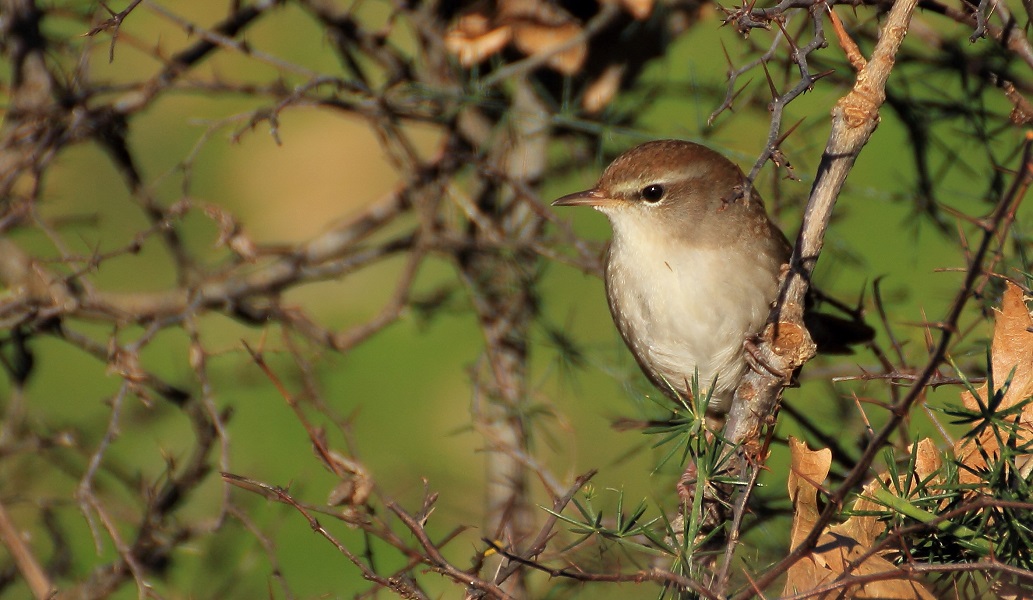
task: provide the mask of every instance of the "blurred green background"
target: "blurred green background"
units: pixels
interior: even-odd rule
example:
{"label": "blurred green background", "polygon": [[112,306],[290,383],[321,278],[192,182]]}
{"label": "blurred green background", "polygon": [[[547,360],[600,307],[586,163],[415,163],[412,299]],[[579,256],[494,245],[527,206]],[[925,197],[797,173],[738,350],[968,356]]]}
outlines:
{"label": "blurred green background", "polygon": [[[197,205],[213,204],[235,214],[255,241],[264,244],[298,244],[364,208],[399,183],[366,122],[318,107],[293,107],[280,114],[277,144],[266,123],[248,127],[254,98],[193,90],[165,95],[133,122],[131,140],[147,184],[163,205],[185,196]],[[441,495],[428,527],[441,535],[462,523],[472,527],[445,552],[462,566],[487,533],[477,529],[484,499],[482,439],[469,428],[470,371],[482,350],[483,340],[459,287],[442,310],[429,317],[411,309],[402,320],[347,354],[313,354],[322,395],[337,413],[350,417],[358,456],[387,496],[415,509],[427,485]],[[673,505],[673,484],[681,470],[674,464],[655,471],[660,450],[642,433],[614,431],[612,420],[656,413],[641,396],[652,393],[612,327],[600,281],[563,264],[549,264],[541,281],[542,323],[535,331],[530,372],[532,400],[545,414],[534,420],[534,444],[555,472],[570,477],[597,467],[598,502],[612,510],[618,493],[651,500],[650,519]],[[871,315],[871,282],[880,277],[891,322],[915,356],[923,356],[924,322],[941,318],[967,265],[951,220],[945,232],[916,217],[909,193],[915,174],[907,131],[890,109],[851,175],[818,268],[817,284],[850,304],[864,291]],[[626,109],[649,99],[633,127],[602,127],[607,148],[620,149],[650,138],[675,137],[704,141],[748,169],[763,146],[768,124],[763,76],[755,76],[741,99],[746,110],[721,115],[712,129],[705,122],[723,94],[727,67],[721,45],[737,65],[751,57],[752,48],[710,8],[703,19],[678,40],[667,57],[651,64],[636,91],[616,101]],[[276,390],[245,353],[241,341],[265,350],[272,366],[294,391],[301,386],[288,361],[278,358],[279,336],[211,313],[201,323],[205,347],[219,352],[209,361],[217,406],[231,409],[229,463],[218,468],[290,488],[295,497],[320,504],[337,480],[315,460],[306,434]],[[28,419],[56,433],[66,429],[81,437],[64,448],[48,448],[48,464],[68,461],[67,472],[34,476],[28,463],[0,463],[0,479],[27,487],[3,489],[15,518],[30,520],[39,497],[54,505],[74,556],[113,557],[108,537],[98,548],[72,498],[82,464],[109,424],[111,397],[120,382],[102,363],[52,339],[35,341],[36,369],[26,390]],[[123,247],[147,225],[108,158],[93,144],[64,151],[46,177],[39,210],[82,255]],[[158,590],[168,598],[237,598],[282,597],[260,544],[232,518],[220,533],[187,544]],[[235,489],[229,491],[255,526],[274,542],[283,577],[300,598],[350,597],[367,586],[356,569],[290,509]],[[93,2],[60,3],[44,25],[49,34],[86,49],[88,77],[118,85],[156,74],[161,66],[138,48],[157,47],[171,54],[193,39],[166,17],[143,5],[124,24],[109,64],[109,36],[82,37]],[[149,403],[128,399],[108,459],[143,488],[161,480],[169,462],[184,461],[194,438],[180,412],[159,399]],[[806,120],[785,146],[801,181],[775,180],[767,169],[757,183],[791,238],[829,127],[828,111],[844,89],[823,83],[791,105],[784,123]],[[830,375],[878,367],[872,355],[817,359],[804,370],[801,388],[787,391],[785,401],[823,424],[848,447],[863,439],[864,425],[849,394],[888,400],[885,384],[827,384]],[[394,258],[340,280],[293,288],[286,297],[332,329],[346,328],[372,318],[394,290],[404,259]],[[320,28],[289,3],[246,33],[249,47],[312,71],[336,75],[341,71]],[[162,290],[175,285],[170,261],[157,243],[149,243],[140,253],[106,260],[91,280],[108,290]],[[221,52],[192,72],[191,78],[296,84],[305,78],[252,57]],[[966,214],[979,216],[988,210],[979,159],[944,165],[940,200]],[[176,384],[196,390],[183,332],[167,330],[143,353],[146,366]],[[744,559],[759,566],[785,549],[787,519],[775,519],[749,534]],[[187,242],[216,265],[228,257],[211,222],[195,209],[187,219]],[[979,370],[989,329],[975,305],[962,323],[976,329],[954,353],[960,363]],[[544,200],[590,186],[605,165],[603,158],[543,184]],[[214,474],[189,501],[182,518],[212,519],[218,513],[224,486]],[[161,5],[196,24],[211,25],[225,14],[224,2],[182,0]],[[432,259],[418,275],[417,296],[455,285],[453,265]],[[603,217],[591,211],[562,213],[586,239],[603,241],[610,231]],[[584,350],[584,368],[570,369],[545,326],[563,331]],[[655,598],[655,586],[626,584],[613,589],[589,588],[593,598]],[[36,255],[58,256],[39,230],[18,230],[11,237]],[[784,495],[785,456],[778,446],[762,494]],[[934,96],[954,83],[918,77],[893,83]],[[362,534],[326,517],[322,522],[354,550],[363,547]],[[388,13],[384,3],[356,4],[362,23],[383,23]],[[1005,131],[991,143],[1003,161],[1017,145],[1021,131]],[[432,126],[409,124],[428,155],[440,137]],[[919,15],[922,23],[963,39],[970,31]],[[929,420],[916,413],[913,430],[945,443]],[[847,68],[835,45],[822,55],[843,74]],[[805,435],[791,419],[782,419],[778,436]],[[958,390],[945,388],[932,395],[930,403],[950,402]],[[754,32],[748,43],[767,48],[773,32]],[[105,326],[76,325],[101,340],[112,334]],[[402,562],[374,543],[381,567]],[[132,599],[138,591],[128,584],[115,597]],[[440,597],[454,597],[456,586],[441,583]],[[132,327],[116,335],[128,341],[143,332]],[[74,576],[85,576],[92,564],[74,564]],[[1007,113],[1008,105],[999,97],[988,108]],[[18,584],[7,589],[7,598],[28,593]],[[342,447],[342,437],[330,427],[332,444]],[[883,415],[871,406],[867,415],[876,423]],[[404,27],[393,41],[405,44]]]}

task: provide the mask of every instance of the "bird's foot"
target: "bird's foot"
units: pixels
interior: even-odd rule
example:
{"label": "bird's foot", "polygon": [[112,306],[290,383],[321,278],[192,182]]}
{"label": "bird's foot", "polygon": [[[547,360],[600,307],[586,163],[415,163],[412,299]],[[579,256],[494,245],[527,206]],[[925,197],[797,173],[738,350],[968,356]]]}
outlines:
{"label": "bird's foot", "polygon": [[765,359],[762,355],[759,344],[762,340],[761,335],[753,335],[747,337],[744,341],[745,358],[748,366],[757,373],[765,372],[777,378],[784,380],[789,378],[788,374]]}

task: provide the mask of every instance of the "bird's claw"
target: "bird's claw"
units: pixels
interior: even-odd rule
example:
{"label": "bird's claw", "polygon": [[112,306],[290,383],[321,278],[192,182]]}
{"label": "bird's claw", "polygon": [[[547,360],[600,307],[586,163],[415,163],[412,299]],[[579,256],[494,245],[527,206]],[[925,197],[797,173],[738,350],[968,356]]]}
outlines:
{"label": "bird's claw", "polygon": [[754,334],[746,337],[743,344],[747,365],[753,370],[758,373],[765,372],[777,378],[784,380],[788,378],[787,374],[767,361],[761,354],[759,344],[762,340],[760,335]]}

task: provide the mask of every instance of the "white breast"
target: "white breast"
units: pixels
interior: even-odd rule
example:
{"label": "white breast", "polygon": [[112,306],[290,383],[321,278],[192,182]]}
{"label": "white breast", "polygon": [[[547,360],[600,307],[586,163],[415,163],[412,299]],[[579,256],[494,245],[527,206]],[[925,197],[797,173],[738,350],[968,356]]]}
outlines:
{"label": "white breast", "polygon": [[[724,410],[746,367],[743,346],[746,336],[759,332],[767,317],[776,289],[777,264],[772,268],[772,257],[751,255],[742,248],[722,247],[697,247],[655,238],[655,232],[635,231],[640,223],[635,219],[623,219],[615,228],[606,272],[608,293],[614,318],[624,338],[652,380],[659,385],[664,381],[684,396],[688,395],[694,371],[698,368],[700,389],[706,390],[717,377],[712,402],[713,409]],[[629,243],[629,238],[652,243]]]}

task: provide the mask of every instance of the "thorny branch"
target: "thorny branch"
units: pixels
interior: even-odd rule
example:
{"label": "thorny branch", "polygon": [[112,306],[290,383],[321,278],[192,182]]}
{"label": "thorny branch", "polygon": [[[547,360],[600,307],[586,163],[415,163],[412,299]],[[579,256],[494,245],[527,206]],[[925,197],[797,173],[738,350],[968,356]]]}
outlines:
{"label": "thorny branch", "polygon": [[[908,28],[917,1],[900,0],[893,4],[870,60],[865,64],[854,62],[859,68],[854,88],[838,102],[833,112],[832,130],[814,182],[792,259],[760,359],[787,377],[780,379],[763,370],[748,373],[737,392],[724,434],[731,442],[744,445],[739,449],[738,463],[729,470],[747,480],[764,460],[766,452],[758,444],[790,375],[814,354],[813,346],[801,325],[804,298],[838,196],[856,158],[876,128],[888,78],[893,69],[895,56]],[[982,274],[982,258],[1009,208],[1020,199],[1028,182],[1029,144],[1011,194],[1002,197],[987,228],[983,244],[970,265],[968,275],[942,330],[939,344],[909,393],[892,408],[890,420],[868,444],[865,452],[836,493],[827,503],[819,523],[815,525],[807,539],[786,558],[771,568],[736,598],[746,598],[765,588],[810,549],[831,519],[839,512],[848,493],[866,478],[872,461],[924,391],[926,384],[937,372],[962,309],[976,278]],[[741,27],[757,27],[756,17],[769,18],[771,13],[745,11],[734,16]],[[792,54],[804,75],[795,90],[803,91],[807,82],[806,63],[799,62],[801,54]],[[811,52],[825,42],[816,23]],[[781,113],[773,108],[772,136],[778,132],[777,119]],[[746,486],[738,493],[749,495],[753,486]],[[742,510],[746,504],[739,501],[737,510]],[[728,544],[736,543],[734,534]]]}
{"label": "thorny branch", "polygon": [[[459,267],[470,305],[477,306],[489,371],[477,375],[487,403],[504,409],[478,423],[499,462],[488,476],[503,488],[522,481],[497,499],[487,524],[518,546],[529,532],[539,531],[529,551],[542,553],[557,522],[550,517],[541,529],[530,530],[531,471],[554,487],[564,482],[527,457],[526,421],[528,336],[537,315],[536,278],[543,257],[569,262],[586,271],[598,270],[598,256],[538,201],[537,188],[545,178],[547,146],[552,139],[551,100],[535,80],[551,56],[628,27],[634,20],[612,5],[601,11],[564,45],[534,51],[491,76],[500,84],[490,99],[469,97],[468,72],[458,68],[442,43],[454,16],[450,8],[396,6],[380,29],[369,26],[360,15],[317,0],[296,2],[331,41],[346,73],[328,72],[263,48],[255,25],[279,21],[282,1],[231,2],[211,26],[201,23],[167,4],[148,0],[60,14],[82,26],[81,45],[51,42],[40,25],[55,16],[30,0],[3,0],[0,49],[13,65],[8,107],[0,134],[0,268],[3,365],[18,387],[33,376],[36,340],[45,336],[100,361],[122,382],[97,441],[77,431],[69,443],[86,458],[75,493],[97,544],[114,543],[118,560],[97,565],[91,578],[66,586],[82,596],[101,597],[134,580],[142,597],[158,595],[151,578],[172,563],[174,549],[193,537],[214,534],[228,515],[245,515],[225,487],[213,519],[203,525],[176,525],[173,515],[205,480],[217,447],[220,471],[231,467],[229,414],[207,369],[216,355],[205,320],[219,314],[264,331],[281,327],[285,348],[303,365],[300,353],[322,348],[347,353],[414,310],[436,310],[417,283],[425,264],[439,260]],[[399,176],[393,191],[307,241],[287,246],[265,244],[252,238],[244,222],[220,202],[194,196],[194,175],[206,146],[232,126],[234,143],[264,124],[279,144],[284,114],[309,107],[365,121]],[[103,149],[129,195],[128,210],[143,216],[148,224],[127,239],[82,244],[72,229],[40,208],[48,193],[44,181],[60,156],[76,145]],[[125,490],[133,490],[135,477],[119,472],[116,452],[136,402],[159,412],[167,406],[181,413],[195,434],[185,457],[167,458],[165,473],[136,498],[134,527],[122,527],[105,482],[114,476]],[[149,181],[135,132],[142,114],[161,110],[165,99],[185,92],[214,97],[249,98],[248,110],[216,119],[173,172]],[[337,330],[283,297],[287,292],[371,269],[396,256],[406,257],[391,295],[373,318]],[[393,580],[365,571],[376,584],[421,595],[411,569],[427,563],[450,572],[456,581],[500,598],[522,593],[522,566],[500,568],[498,584],[435,560],[433,544],[410,549],[386,526],[374,532],[412,559],[409,569]],[[108,265],[158,247],[170,261],[174,285],[157,291],[129,285],[117,290],[96,281]],[[150,72],[115,83],[95,80],[91,48],[103,42],[109,63],[135,51],[151,61]],[[188,333],[187,383],[158,372],[146,354],[162,347],[168,331]],[[206,66],[227,56],[276,72],[272,84]],[[217,252],[189,241],[191,220],[217,229]],[[320,456],[336,475],[357,486],[349,462],[325,450]],[[141,13],[186,36],[155,36],[159,44],[149,44]],[[436,129],[435,150],[428,153],[413,138],[413,122]],[[5,429],[46,445],[53,435],[9,424]],[[44,585],[24,551],[21,570],[41,595]],[[183,195],[169,200],[161,187],[181,174]],[[37,231],[49,254],[14,234]],[[556,241],[579,250],[574,259],[555,252]],[[319,448],[321,434],[296,411]],[[560,225],[547,244],[543,230],[549,222]],[[398,504],[388,505],[403,523],[408,513]],[[561,511],[580,484],[556,502]],[[508,93],[509,109],[497,108]]]}
{"label": "thorny branch", "polygon": [[[753,13],[741,14],[735,11],[728,11],[727,22],[735,21],[741,32],[769,21],[775,23],[779,30],[769,50],[759,58],[729,72],[728,90],[724,101],[709,117],[708,122],[712,123],[723,112],[731,108],[736,93],[734,87],[741,76],[759,66],[764,68],[772,97],[768,107],[771,117],[767,141],[762,152],[747,175],[747,181],[751,183],[756,180],[762,169],[770,159],[776,166],[787,170],[788,175],[792,177],[792,169],[780,147],[782,141],[791,131],[783,133],[783,117],[786,106],[805,92],[812,90],[815,83],[832,72],[812,73],[808,60],[812,53],[827,46],[823,25],[822,3],[807,4],[807,13],[813,29],[813,38],[800,48],[785,32],[793,13],[778,13],[777,17],[763,16],[764,21],[754,21]],[[782,42],[790,46],[790,58],[799,70],[800,78],[792,88],[782,94],[776,89],[767,70],[767,64],[779,49]]]}
{"label": "thorny branch", "polygon": [[[548,260],[598,275],[601,255],[539,201],[540,186],[557,175],[552,152],[562,141],[576,161],[591,154],[611,128],[636,124],[609,100],[634,86],[649,61],[666,53],[673,35],[704,20],[697,3],[603,3],[593,12],[538,0],[495,14],[474,3],[387,3],[380,20],[318,0],[295,0],[290,14],[281,0],[227,1],[202,22],[172,2],[129,0],[122,8],[54,9],[32,0],[0,0],[0,54],[8,63],[0,146],[0,359],[10,387],[0,445],[5,476],[44,471],[65,483],[42,489],[43,477],[26,477],[0,501],[0,536],[34,595],[102,598],[134,584],[140,597],[161,597],[182,546],[228,534],[226,525],[239,523],[257,540],[286,597],[293,596],[291,576],[281,572],[274,537],[262,531],[234,485],[291,506],[373,585],[403,597],[426,598],[425,572],[441,575],[476,598],[533,597],[532,571],[584,584],[645,583],[721,598],[737,580],[731,564],[749,506],[765,446],[744,446],[739,467],[749,485],[736,502],[723,569],[711,586],[663,567],[626,569],[621,557],[583,560],[584,540],[568,545],[561,519],[594,474],[559,476],[533,445],[541,394],[527,368],[542,307],[540,280]],[[490,498],[472,556],[455,559],[468,522],[439,533],[430,523],[439,497],[428,487],[416,512],[392,499],[360,460],[352,431],[356,416],[341,418],[319,394],[318,365],[325,351],[350,353],[396,322],[458,305],[470,314],[484,341],[472,384],[476,404],[471,426],[489,457]],[[266,126],[275,143],[290,147],[288,116],[303,109],[364,124],[397,175],[391,191],[301,242],[280,246],[252,238],[244,218],[198,181],[211,144],[229,130],[234,144]],[[338,480],[331,508],[306,505],[297,493],[234,474],[232,409],[217,359],[245,356],[237,343],[227,352],[210,322],[232,320],[256,333],[243,344],[287,400],[323,466]],[[762,69],[770,119],[764,146],[747,177],[754,183],[769,160],[790,176],[786,107],[817,85],[842,81],[823,57],[826,14],[839,36],[845,30],[831,11],[847,2],[787,0],[766,8],[749,2],[726,12],[726,22],[742,33],[763,27],[774,31],[768,48],[729,73],[723,101],[716,97],[711,121],[731,110],[746,88],[741,79]],[[836,107],[834,126],[814,188],[773,336],[761,350],[788,375],[806,357],[770,354],[795,324],[836,196],[851,165],[875,125],[887,75],[914,1],[874,1],[849,6],[891,11],[871,61],[860,69],[855,90]],[[892,423],[899,424],[926,386],[950,383],[937,369],[994,235],[1000,253],[1029,175],[1027,146],[1023,170],[984,227],[987,235],[971,258],[964,286],[924,372],[906,371],[902,344],[892,341],[897,363],[882,355],[883,373],[858,376],[911,381],[911,392],[894,398]],[[71,148],[101,149],[124,188],[107,200],[141,223],[130,235],[103,228],[105,214],[58,213],[52,187]],[[139,123],[182,97],[243,102],[230,114],[204,113],[208,128],[170,172],[152,179]],[[85,385],[64,384],[65,395],[81,405],[105,402],[99,423],[78,423],[34,405],[36,372],[54,363],[53,347],[98,363],[117,385],[98,397]],[[366,319],[342,325],[320,317],[291,292],[381,269],[391,272],[385,301]],[[1031,44],[1004,5],[987,1],[974,8],[921,0],[919,7],[965,25],[1017,61],[1033,67]],[[33,527],[22,499],[40,492],[31,517],[63,548],[53,511],[76,510],[100,550],[92,560],[75,556],[78,579],[18,533]],[[766,418],[784,382],[757,375],[741,412],[730,419],[728,434],[735,442],[773,438]],[[336,66],[265,47],[265,35],[286,17],[306,19]],[[124,457],[122,447],[144,420],[140,412],[191,431],[146,457]],[[168,273],[166,286],[113,285],[104,276],[112,263],[157,254]],[[826,523],[862,478],[894,429],[881,428],[827,506]],[[476,65],[459,66],[445,43],[461,22],[472,45],[504,42]],[[226,485],[198,521],[184,515],[216,463]],[[1021,112],[1030,87],[999,69],[984,76]],[[94,64],[95,49],[118,68],[135,52],[148,69],[107,81]],[[305,390],[293,396],[263,356],[287,356]],[[315,519],[319,512],[366,535],[359,551]],[[806,542],[739,596],[761,590],[808,549]],[[404,565],[385,575],[374,538],[402,558]],[[422,280],[443,265],[455,272],[449,283],[429,292]],[[584,61],[557,76],[550,65],[567,53]],[[339,452],[320,422],[334,422],[349,451]],[[430,145],[416,140],[415,125],[434,131]],[[534,508],[539,490],[548,496],[548,515]],[[602,99],[590,110],[584,96],[603,88]],[[183,352],[169,350],[168,338],[185,339]],[[279,333],[278,347],[264,348],[268,332]],[[59,38],[69,21],[82,36]],[[175,367],[168,369],[155,356],[172,354]],[[283,197],[283,205],[301,202],[302,192]],[[144,16],[159,23],[161,36],[146,27]],[[586,120],[604,108],[606,123]],[[795,74],[779,82],[778,65]]]}
{"label": "thorny branch", "polygon": [[[983,226],[983,238],[968,268],[964,282],[955,297],[940,329],[940,336],[924,368],[907,394],[889,410],[889,418],[868,443],[853,469],[847,475],[840,485],[826,500],[826,505],[808,536],[782,560],[755,581],[757,589],[762,589],[808,552],[816,542],[824,529],[838,513],[849,494],[854,493],[858,486],[870,477],[869,469],[890,438],[915,404],[924,394],[927,382],[934,376],[945,359],[963,310],[978,280],[986,276],[982,265],[1008,214],[1016,208],[1033,182],[1033,137],[1029,137],[1024,145],[1021,164],[1010,189],[1002,196]],[[736,600],[753,597],[752,591],[735,596]]]}
{"label": "thorny branch", "polygon": [[[817,258],[821,252],[825,231],[831,219],[833,207],[853,163],[879,122],[879,109],[885,97],[885,87],[894,63],[894,57],[908,27],[916,1],[903,1],[895,4],[871,59],[858,73],[854,88],[838,102],[833,114],[833,127],[809,199],[801,228],[777,306],[772,316],[773,322],[765,333],[766,344],[760,349],[759,360],[773,368],[748,372],[736,393],[723,435],[734,444],[743,444],[736,464],[729,470],[746,479],[753,468],[764,461],[760,445],[767,419],[773,414],[782,390],[794,372],[814,354],[814,347],[802,324],[804,299]],[[755,14],[745,10],[728,16],[743,28],[760,26],[755,17],[770,19],[771,12]],[[812,52],[818,39],[825,40],[817,24]],[[803,56],[797,53],[793,60],[800,60]],[[784,377],[775,377],[772,373],[783,373]],[[805,62],[801,67],[801,73],[805,73]],[[780,9],[790,7],[784,2]]]}

